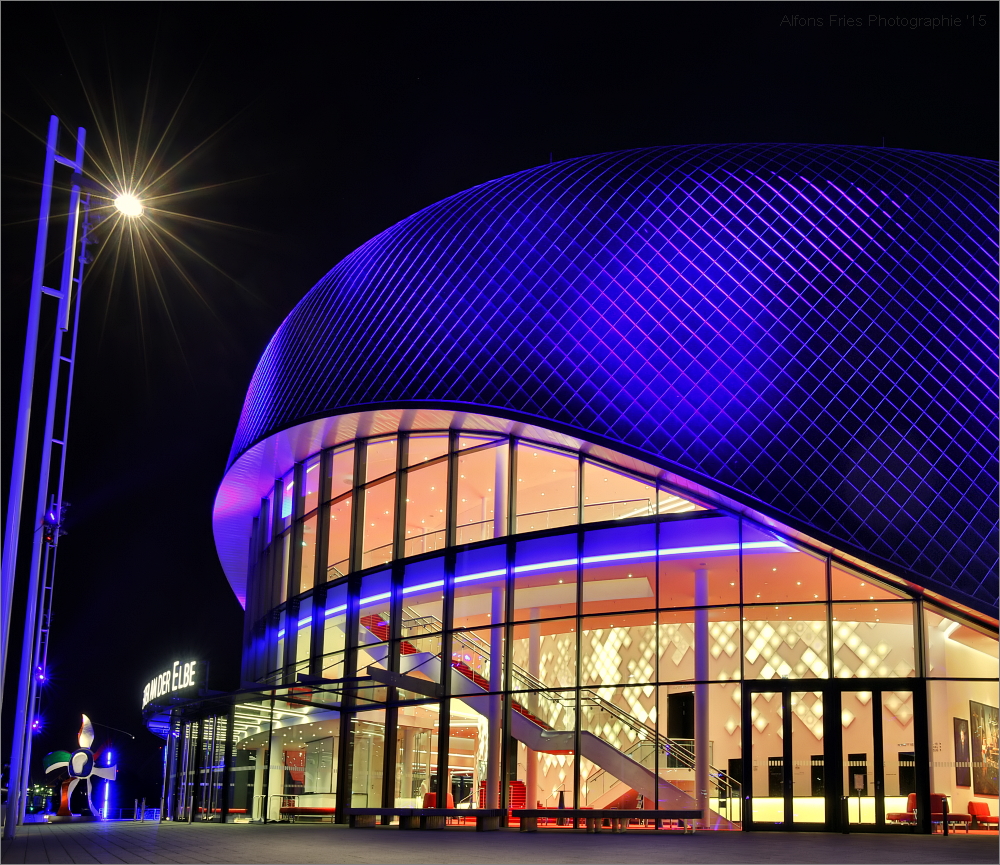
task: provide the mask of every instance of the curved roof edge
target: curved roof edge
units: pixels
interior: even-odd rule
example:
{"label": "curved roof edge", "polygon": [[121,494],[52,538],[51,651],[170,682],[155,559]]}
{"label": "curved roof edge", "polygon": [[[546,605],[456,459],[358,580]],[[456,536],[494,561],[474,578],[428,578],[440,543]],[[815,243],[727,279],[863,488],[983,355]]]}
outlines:
{"label": "curved roof edge", "polygon": [[249,523],[259,511],[261,498],[270,490],[276,480],[295,463],[319,451],[351,440],[403,431],[466,429],[509,434],[584,453],[629,471],[653,477],[760,524],[784,533],[794,540],[870,572],[886,580],[997,626],[997,612],[979,599],[948,588],[930,586],[926,578],[886,561],[877,560],[841,539],[823,538],[816,528],[777,511],[747,495],[674,464],[664,458],[594,434],[580,435],[580,431],[553,421],[497,407],[412,401],[404,403],[351,406],[343,413],[312,418],[272,434],[245,450],[228,469],[218,489],[213,507],[213,530],[219,558],[233,591],[244,609],[249,550]]}

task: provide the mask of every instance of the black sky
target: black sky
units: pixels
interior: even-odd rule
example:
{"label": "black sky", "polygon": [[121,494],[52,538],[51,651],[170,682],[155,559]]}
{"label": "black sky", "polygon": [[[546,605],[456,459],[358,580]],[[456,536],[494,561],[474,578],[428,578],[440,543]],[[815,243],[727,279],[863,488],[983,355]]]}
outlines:
{"label": "black sky", "polygon": [[[997,6],[992,3],[700,3],[286,3],[6,3],[2,6],[3,180],[3,497],[6,504],[46,126],[52,112],[69,127],[86,126],[93,158],[106,162],[95,112],[109,128],[117,115],[125,140],[134,140],[144,108],[150,143],[167,131],[159,162],[167,166],[202,144],[172,175],[171,189],[214,188],[176,200],[175,210],[235,227],[178,222],[180,238],[212,263],[181,256],[194,289],[164,264],[161,287],[96,267],[85,286],[66,496],[71,505],[60,551],[44,733],[36,738],[35,756],[73,745],[80,715],[137,734],[136,742],[98,727],[122,756],[126,796],[158,794],[157,739],[144,731],[138,704],[144,682],[177,656],[207,658],[214,688],[237,686],[242,614],[214,554],[210,512],[250,377],[267,340],[297,301],[335,262],[376,233],[422,207],[475,184],[551,160],[639,146],[707,142],[772,141],[878,145],[997,158]],[[948,17],[952,26],[881,26],[867,17]],[[8,748],[13,699],[4,699],[4,742]],[[860,26],[833,23],[829,16],[858,18]],[[823,21],[783,26],[785,16]],[[17,660],[20,634],[13,633],[11,654]]]}

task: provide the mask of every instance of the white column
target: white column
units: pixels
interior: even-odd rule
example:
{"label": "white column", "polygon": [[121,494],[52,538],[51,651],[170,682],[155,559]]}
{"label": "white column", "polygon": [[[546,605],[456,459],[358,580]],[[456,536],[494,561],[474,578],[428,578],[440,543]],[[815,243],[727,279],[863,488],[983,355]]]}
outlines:
{"label": "white column", "polygon": [[270,751],[268,770],[269,774],[268,783],[267,811],[268,819],[276,821],[280,819],[280,809],[282,801],[280,795],[284,790],[284,780],[283,749],[279,744]]}
{"label": "white column", "polygon": [[495,450],[496,455],[494,484],[493,489],[493,516],[494,526],[493,537],[497,538],[505,536],[506,532],[508,471],[508,446],[498,446]]}
{"label": "white column", "polygon": [[[536,620],[540,614],[539,608],[530,608],[529,643],[528,672],[534,679],[538,679],[540,667],[540,624]],[[526,746],[526,774],[525,778],[526,794],[526,808],[535,808],[538,800],[538,756],[536,752]],[[533,694],[529,704],[533,713],[537,713],[539,697]]]}
{"label": "white column", "polygon": [[[702,683],[695,685],[695,789],[697,801],[697,808],[701,811],[703,828],[707,828],[709,823],[709,732],[708,726],[709,704],[709,686],[703,683],[709,676],[709,653],[708,610],[700,609],[695,612],[695,679]],[[708,602],[708,570],[699,568],[695,573],[695,605],[703,608]]]}
{"label": "white column", "polygon": [[253,798],[250,806],[248,815],[253,819],[263,819],[264,811],[261,797],[263,790],[264,774],[267,768],[264,762],[265,755],[267,751],[265,747],[261,747],[254,750],[256,754],[255,763],[253,785]]}
{"label": "white column", "polygon": [[408,799],[413,798],[413,772],[414,728],[410,726],[403,726],[403,745],[402,764],[399,768],[401,781],[400,786],[400,797]]}
{"label": "white column", "polygon": [[[489,726],[487,747],[488,751],[485,808],[499,808],[501,739],[502,699],[500,693],[495,693],[488,698],[489,703],[488,718]],[[489,684],[491,692],[499,692],[502,686],[503,632],[502,625],[491,629],[490,640],[490,667]],[[501,622],[503,618],[504,589],[499,586],[493,586],[491,598],[491,623]]]}

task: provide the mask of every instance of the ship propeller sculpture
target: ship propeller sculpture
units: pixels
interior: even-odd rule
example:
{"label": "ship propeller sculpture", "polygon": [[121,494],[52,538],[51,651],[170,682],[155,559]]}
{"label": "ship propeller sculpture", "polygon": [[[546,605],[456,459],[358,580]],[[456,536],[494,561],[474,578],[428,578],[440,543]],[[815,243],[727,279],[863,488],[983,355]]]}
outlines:
{"label": "ship propeller sculpture", "polygon": [[92,777],[97,777],[112,781],[116,778],[117,766],[96,767],[94,755],[91,749],[95,736],[93,726],[89,718],[84,713],[78,739],[79,747],[71,753],[67,751],[54,751],[44,756],[43,763],[46,773],[66,767],[70,777],[62,783],[59,809],[57,815],[61,817],[74,817],[70,807],[71,797],[74,789],[81,780],[86,780],[88,807],[94,816],[98,813],[92,802]]}

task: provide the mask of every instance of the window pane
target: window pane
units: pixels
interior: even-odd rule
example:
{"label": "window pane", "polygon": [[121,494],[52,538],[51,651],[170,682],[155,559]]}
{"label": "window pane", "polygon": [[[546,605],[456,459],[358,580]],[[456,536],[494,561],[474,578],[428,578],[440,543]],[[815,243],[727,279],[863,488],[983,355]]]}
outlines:
{"label": "window pane", "polygon": [[477,434],[461,434],[458,438],[458,449],[463,450],[483,445],[504,438],[502,436],[483,433]]}
{"label": "window pane", "polygon": [[1000,673],[998,662],[998,640],[995,633],[989,633],[961,620],[948,616],[944,611],[925,604],[926,653],[927,677],[967,677],[996,679]]}
{"label": "window pane", "polygon": [[360,611],[358,638],[360,644],[387,641],[390,635],[391,583],[391,571],[383,571],[364,577],[361,584],[359,605]]}
{"label": "window pane", "polygon": [[[603,688],[598,692],[588,690],[581,693],[581,733],[584,754],[589,751],[587,738],[599,739],[650,773],[655,771],[656,749],[656,687],[640,688]],[[632,807],[640,807],[637,798],[654,793],[647,773],[632,772],[625,776],[635,779],[636,789],[584,756],[581,760],[581,807],[606,808],[623,795]],[[628,762],[622,760],[622,766],[629,766]]]}
{"label": "window pane", "polygon": [[908,602],[869,602],[852,604],[844,603],[832,605],[833,624],[834,676],[838,678],[898,677],[905,678],[915,675],[913,618],[914,612],[913,604]]}
{"label": "window pane", "polygon": [[[678,611],[661,611],[658,617],[659,629],[659,677],[661,681],[675,681],[692,680],[696,678],[696,640],[698,612],[693,610]],[[726,608],[709,608],[703,613],[707,621],[708,647],[708,678],[721,680],[740,679],[740,627],[738,607]]]}
{"label": "window pane", "polygon": [[880,600],[909,599],[905,594],[875,582],[870,577],[838,564],[833,564],[831,570],[832,600]]}
{"label": "window pane", "polygon": [[828,665],[826,606],[818,604],[801,605],[750,606],[744,609],[743,638],[746,663],[744,674],[746,679],[799,678],[828,678]]}
{"label": "window pane", "polygon": [[696,595],[696,573],[705,569],[707,578],[707,605],[739,603],[739,587],[738,522],[730,517],[713,516],[706,518],[682,519],[663,522],[659,528],[659,603],[661,608],[692,606],[698,603]]}
{"label": "window pane", "polygon": [[377,710],[360,713],[350,720],[353,736],[353,749],[351,795],[351,807],[381,807],[383,782],[385,735],[385,710]]}
{"label": "window pane", "polygon": [[288,599],[288,583],[291,535],[291,531],[286,531],[279,539],[275,546],[277,554],[280,556],[280,560],[277,564],[279,571],[278,590],[279,588],[278,601],[280,603]]}
{"label": "window pane", "polygon": [[286,611],[282,610],[279,615],[275,659],[272,665],[272,670],[280,670],[283,666],[286,660],[285,653],[285,644],[287,635],[286,631],[287,625],[287,615]]}
{"label": "window pane", "polygon": [[577,587],[577,539],[575,533],[519,542],[516,546],[514,576],[514,619],[520,621],[571,615],[576,615]]}
{"label": "window pane", "polygon": [[704,510],[705,508],[688,500],[670,488],[660,485],[658,492],[658,513],[662,515],[667,514],[700,511]]}
{"label": "window pane", "polygon": [[559,619],[517,625],[513,630],[512,657],[513,687],[517,689],[564,687],[576,687],[576,619]]}
{"label": "window pane", "polygon": [[393,540],[395,496],[396,483],[394,478],[365,489],[363,537],[361,564],[362,569],[385,563],[391,560],[393,551]]}
{"label": "window pane", "polygon": [[443,626],[444,566],[443,558],[433,558],[429,560],[407,565],[404,572],[403,585],[403,604],[402,637],[411,637],[440,632]]}
{"label": "window pane", "polygon": [[[502,664],[503,658],[503,627],[466,631],[460,631],[453,634],[452,657],[452,665],[463,681],[453,680],[453,694],[475,695],[492,690],[503,690]],[[486,702],[469,699],[468,704],[486,710]],[[493,658],[497,658],[498,665],[494,671]],[[495,672],[497,679],[492,678]]]}
{"label": "window pane", "polygon": [[577,457],[555,452],[538,446],[519,443],[517,449],[517,533],[577,524],[577,507],[578,461]]}
{"label": "window pane", "polygon": [[369,482],[395,472],[396,466],[397,441],[395,436],[380,440],[369,440],[365,454],[366,466],[365,482]]}
{"label": "window pane", "polygon": [[506,545],[500,544],[486,548],[459,553],[456,559],[456,570],[454,596],[454,627],[476,627],[503,621],[506,584]]}
{"label": "window pane", "polygon": [[294,491],[294,471],[289,471],[285,476],[280,484],[281,499],[279,525],[275,528],[280,531],[288,527],[290,524],[293,511]]}
{"label": "window pane", "polygon": [[336,449],[330,462],[330,498],[334,499],[351,490],[354,484],[354,445]]}
{"label": "window pane", "polygon": [[585,534],[584,541],[582,614],[592,614],[656,608],[655,587],[655,525],[642,525],[592,531]]}
{"label": "window pane", "polygon": [[583,522],[592,522],[654,515],[656,511],[656,489],[654,481],[645,481],[600,463],[584,461],[583,475],[584,489]]}
{"label": "window pane", "polygon": [[301,553],[299,583],[299,592],[305,592],[313,587],[316,561],[316,530],[318,518],[315,514],[305,520],[303,524],[303,531],[301,543]]}
{"label": "window pane", "polygon": [[[570,808],[574,800],[575,760],[573,752],[576,705],[576,698],[573,692],[544,691],[532,693],[513,693],[509,721],[512,734],[517,741],[517,777],[526,784],[526,802],[546,808],[558,809],[561,799],[565,807]],[[567,818],[564,823],[571,826],[571,821]]]}
{"label": "window pane", "polygon": [[[493,448],[458,457],[457,508],[456,528],[458,544],[472,543],[503,535],[506,516],[506,499],[503,493],[507,482],[507,445],[503,444]],[[494,518],[498,507],[500,516],[499,532],[495,529]]]}
{"label": "window pane", "polygon": [[743,559],[744,603],[826,600],[826,564],[823,558],[797,549],[791,542],[744,522],[742,547]]}
{"label": "window pane", "polygon": [[436,800],[436,793],[430,792],[437,789],[439,708],[437,704],[400,707],[398,711],[397,730],[397,771],[395,807],[431,807]]}
{"label": "window pane", "polygon": [[349,563],[351,528],[351,496],[348,497],[330,506],[329,533],[327,560],[327,580],[334,580],[349,572]]}
{"label": "window pane", "polygon": [[447,480],[448,465],[446,461],[407,472],[405,533],[404,556],[412,556],[443,549],[446,544],[445,533],[446,524]]}
{"label": "window pane", "polygon": [[656,627],[656,613],[651,612],[590,617],[581,620],[581,657],[580,685],[609,685],[649,683],[655,681]]}
{"label": "window pane", "polygon": [[447,455],[449,438],[448,433],[425,435],[411,434],[408,439],[407,466],[414,466]]}
{"label": "window pane", "polygon": [[302,506],[302,514],[308,514],[318,506],[319,500],[320,474],[320,455],[318,454],[306,461],[303,469],[304,483],[301,491],[304,498]]}
{"label": "window pane", "polygon": [[323,614],[324,624],[323,652],[326,656],[336,652],[343,652],[346,646],[347,584],[342,584],[329,590],[326,596],[325,609]]}
{"label": "window pane", "polygon": [[309,661],[311,654],[311,638],[313,617],[312,612],[313,603],[311,598],[306,598],[301,601],[299,608],[297,626],[296,651],[295,657],[296,662]]}

